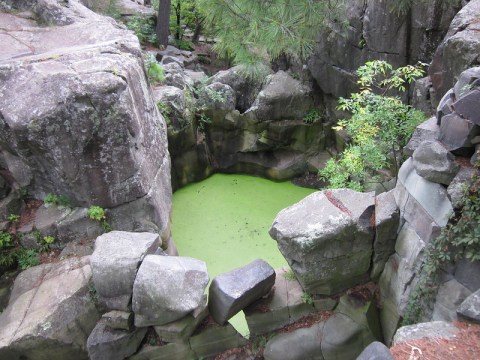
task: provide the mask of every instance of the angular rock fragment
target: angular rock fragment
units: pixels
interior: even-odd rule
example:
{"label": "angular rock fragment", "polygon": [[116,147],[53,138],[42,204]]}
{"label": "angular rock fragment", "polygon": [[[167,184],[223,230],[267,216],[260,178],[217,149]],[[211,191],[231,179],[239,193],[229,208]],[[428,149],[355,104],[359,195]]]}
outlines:
{"label": "angular rock fragment", "polygon": [[93,330],[90,335],[87,342],[88,353],[90,360],[121,360],[135,353],[143,339],[147,331],[147,328],[138,328],[131,331],[117,330],[109,329],[104,322],[99,322]]}
{"label": "angular rock fragment", "polygon": [[460,167],[455,161],[455,157],[439,142],[425,141],[415,150],[412,157],[413,159],[413,166],[418,174],[427,180],[445,185],[449,185],[458,172]]}
{"label": "angular rock fragment", "polygon": [[256,300],[267,294],[275,283],[275,271],[269,264],[262,260],[256,260],[248,265],[217,275],[213,280],[209,290],[209,309],[212,316],[218,324],[224,324],[237,313]]}
{"label": "angular rock fragment", "polygon": [[209,280],[206,265],[203,261],[187,257],[173,256],[147,255],[138,271],[133,288],[132,308],[135,314],[135,326],[140,327],[163,325],[178,320],[199,307],[203,300],[204,292]]}
{"label": "angular rock fragment", "polygon": [[159,245],[159,235],[152,233],[134,233],[118,231],[113,231],[102,235],[97,238],[95,244],[95,249],[91,259],[94,286],[99,296],[99,300],[109,309],[123,310],[128,311],[134,283],[138,268],[141,262],[147,254],[155,253]]}
{"label": "angular rock fragment", "polygon": [[462,303],[457,310],[457,314],[461,317],[468,320],[473,322],[480,323],[480,290],[478,290],[466,298]]}

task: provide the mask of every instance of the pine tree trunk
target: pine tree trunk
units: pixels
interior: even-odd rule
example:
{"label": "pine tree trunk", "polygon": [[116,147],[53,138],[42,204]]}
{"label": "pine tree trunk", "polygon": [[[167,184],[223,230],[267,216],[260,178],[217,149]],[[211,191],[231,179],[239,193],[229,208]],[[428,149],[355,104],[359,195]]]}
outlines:
{"label": "pine tree trunk", "polygon": [[167,46],[168,44],[169,27],[170,9],[171,0],[159,0],[159,9],[157,18],[156,33],[159,41],[159,45]]}

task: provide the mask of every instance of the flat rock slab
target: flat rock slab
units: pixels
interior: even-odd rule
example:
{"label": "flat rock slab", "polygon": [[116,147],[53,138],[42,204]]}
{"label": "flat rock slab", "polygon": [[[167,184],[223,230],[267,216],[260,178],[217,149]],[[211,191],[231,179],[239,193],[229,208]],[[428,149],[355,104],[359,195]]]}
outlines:
{"label": "flat rock slab", "polygon": [[117,360],[126,358],[136,352],[147,331],[147,328],[141,328],[131,331],[117,330],[109,329],[104,322],[99,322],[90,335],[87,342],[88,353],[90,360]]}
{"label": "flat rock slab", "polygon": [[[316,309],[311,305],[306,303],[302,298],[304,291],[296,278],[292,278],[293,273],[282,268],[276,270],[275,284],[271,292],[267,297],[254,302],[244,310],[245,316],[249,329],[250,335],[255,335],[267,333],[294,322],[302,317],[312,313]],[[333,300],[333,306],[337,303]],[[327,305],[324,301],[321,305]]]}
{"label": "flat rock slab", "polygon": [[95,242],[95,250],[91,257],[91,262],[94,286],[99,296],[99,300],[109,309],[123,310],[128,311],[134,283],[138,268],[141,262],[147,254],[151,254],[155,252],[159,246],[159,235],[152,233],[134,233],[119,231],[112,231],[98,237]]}
{"label": "flat rock slab", "polygon": [[463,318],[473,322],[480,323],[480,290],[478,290],[466,298],[462,303],[457,310],[457,314]]}
{"label": "flat rock slab", "polygon": [[134,283],[132,306],[135,316],[135,326],[139,327],[163,325],[180,319],[196,309],[202,304],[204,292],[209,280],[206,264],[202,261],[192,258],[155,255],[147,255],[141,265]]}
{"label": "flat rock slab", "polygon": [[413,325],[405,326],[398,329],[394,337],[393,341],[395,345],[398,344],[414,340],[427,339],[451,339],[455,338],[458,333],[458,329],[452,323],[441,321],[432,321],[434,322],[421,323]]}
{"label": "flat rock slab", "polygon": [[92,299],[89,294],[89,282],[91,278],[91,271],[89,257],[67,259],[58,263],[45,264],[33,267],[21,273],[15,281],[9,304],[0,316],[0,359],[43,359],[60,360],[64,359],[81,360],[87,359],[88,355],[85,346],[88,335],[95,326],[99,316]]}
{"label": "flat rock slab", "polygon": [[256,260],[247,265],[219,275],[214,278],[209,290],[209,307],[210,313],[217,323],[224,324],[232,317],[254,301],[260,298],[268,293],[274,284],[276,275],[274,270],[269,264],[262,260]]}
{"label": "flat rock slab", "polygon": [[375,200],[375,193],[361,193],[346,189],[338,189],[313,193],[297,203],[281,211],[275,219],[269,232],[272,238],[277,241],[279,249],[289,264],[305,291],[312,294],[331,295],[368,280],[371,259],[374,234],[373,228],[374,222],[373,215]]}
{"label": "flat rock slab", "polygon": [[188,343],[170,343],[165,345],[159,346],[154,346],[146,345],[141,348],[139,352],[129,358],[129,360],[173,360],[171,359],[180,360],[188,360],[197,359],[195,354],[190,347]]}

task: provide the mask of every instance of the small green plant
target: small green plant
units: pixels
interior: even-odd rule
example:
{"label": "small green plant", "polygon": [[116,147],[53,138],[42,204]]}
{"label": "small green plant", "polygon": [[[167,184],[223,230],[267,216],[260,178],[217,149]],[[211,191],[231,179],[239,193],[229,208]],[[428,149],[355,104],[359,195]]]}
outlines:
{"label": "small green plant", "polygon": [[7,218],[8,221],[13,223],[17,223],[20,219],[20,216],[16,214],[9,214]]}
{"label": "small green plant", "polygon": [[314,301],[312,295],[305,292],[304,292],[301,297],[302,301],[307,304],[312,305],[314,304]]}
{"label": "small green plant", "polygon": [[38,254],[34,249],[30,249],[26,250],[24,249],[19,252],[18,257],[18,264],[21,269],[24,270],[29,268],[40,264],[40,260]]}
{"label": "small green plant", "polygon": [[275,332],[270,334],[262,335],[255,337],[252,341],[252,350],[255,354],[263,350],[268,342],[269,341],[275,336]]}
{"label": "small green plant", "polygon": [[206,115],[205,113],[201,113],[198,120],[198,124],[197,126],[200,132],[205,133],[205,132],[207,125],[211,123],[212,122],[211,118]]}
{"label": "small green plant", "polygon": [[163,66],[157,62],[155,56],[152,54],[148,53],[145,57],[145,64],[147,71],[148,78],[151,84],[154,85],[163,83],[165,80],[165,76]]}
{"label": "small green plant", "polygon": [[291,270],[287,271],[284,275],[285,279],[289,281],[293,281],[296,280],[296,277],[293,271],[294,270]]}
{"label": "small green plant", "polygon": [[112,229],[111,225],[110,225],[106,219],[106,214],[104,209],[98,206],[94,205],[91,205],[87,211],[87,214],[91,220],[99,221],[101,225],[105,232],[110,232]]}
{"label": "small green plant", "polygon": [[156,105],[160,113],[161,113],[165,120],[167,124],[167,125],[171,124],[170,115],[172,110],[171,109],[169,105],[164,102],[160,100],[159,100]]}
{"label": "small green plant", "polygon": [[0,231],[0,249],[5,248],[12,246],[13,238],[14,237],[10,234],[2,231]]}
{"label": "small green plant", "polygon": [[64,195],[58,195],[50,193],[45,196],[44,200],[43,200],[45,204],[52,205],[67,207],[70,207],[71,203],[69,199],[69,198]]}
{"label": "small green plant", "polygon": [[308,124],[312,124],[317,122],[321,120],[322,119],[322,115],[318,109],[312,108],[306,113],[303,119],[304,123]]}
{"label": "small green plant", "polygon": [[158,45],[158,39],[156,34],[155,25],[155,18],[151,16],[131,16],[125,25],[136,34],[141,44],[147,44]]}
{"label": "small green plant", "polygon": [[382,177],[379,171],[384,170],[393,172],[393,177],[397,174],[400,166],[401,156],[401,150],[406,144],[418,124],[425,120],[424,114],[401,102],[400,98],[386,95],[388,91],[395,90],[404,92],[408,84],[412,82],[424,73],[419,66],[408,66],[396,69],[384,61],[368,62],[357,70],[358,83],[361,87],[361,92],[352,94],[348,99],[340,98],[338,109],[353,113],[351,118],[339,121],[338,126],[333,129],[345,130],[351,139],[351,143],[335,158],[330,159],[319,173],[322,179],[328,181],[330,188],[341,188],[345,187],[360,191],[369,183],[381,183]]}

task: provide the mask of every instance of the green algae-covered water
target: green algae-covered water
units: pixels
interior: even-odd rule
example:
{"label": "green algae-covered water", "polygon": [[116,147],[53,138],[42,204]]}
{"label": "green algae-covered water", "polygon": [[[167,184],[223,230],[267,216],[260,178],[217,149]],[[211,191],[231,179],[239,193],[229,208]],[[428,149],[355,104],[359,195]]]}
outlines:
{"label": "green algae-covered water", "polygon": [[[175,192],[173,196],[172,234],[180,255],[197,258],[206,262],[211,280],[218,274],[245,265],[258,258],[265,260],[275,269],[288,265],[278,249],[276,242],[269,236],[268,231],[275,217],[280,210],[297,202],[313,192],[315,190],[298,187],[289,182],[280,183],[252,176],[216,174],[201,182],[189,185]],[[242,313],[229,321],[244,335],[249,332]]]}

